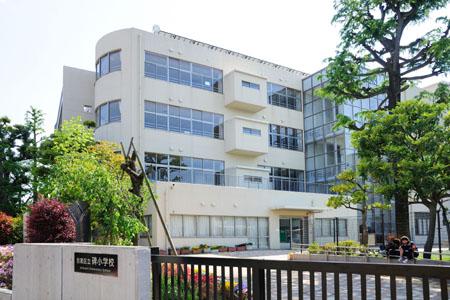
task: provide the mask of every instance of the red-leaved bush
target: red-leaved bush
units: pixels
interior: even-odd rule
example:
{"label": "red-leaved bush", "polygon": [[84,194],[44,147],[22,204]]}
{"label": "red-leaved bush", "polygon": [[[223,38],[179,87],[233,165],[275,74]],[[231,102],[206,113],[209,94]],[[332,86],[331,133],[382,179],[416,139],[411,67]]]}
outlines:
{"label": "red-leaved bush", "polygon": [[4,245],[9,243],[12,237],[13,233],[13,218],[10,216],[2,212],[0,212],[0,245]]}
{"label": "red-leaved bush", "polygon": [[54,199],[44,199],[30,206],[30,213],[27,219],[27,241],[33,243],[46,243],[73,242],[76,238],[76,230],[75,223],[68,211],[65,205]]}

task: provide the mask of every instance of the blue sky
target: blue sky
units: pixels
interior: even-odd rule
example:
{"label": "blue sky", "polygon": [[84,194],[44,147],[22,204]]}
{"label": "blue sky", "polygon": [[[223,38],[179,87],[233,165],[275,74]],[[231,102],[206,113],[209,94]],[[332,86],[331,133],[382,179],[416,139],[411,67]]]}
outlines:
{"label": "blue sky", "polygon": [[[154,24],[158,24],[162,30],[167,31],[271,61],[307,72],[313,72],[323,67],[325,58],[333,55],[338,41],[338,28],[331,25],[330,21],[334,12],[332,0],[307,1],[303,0],[256,1],[166,0],[129,0],[125,1],[107,0],[0,0],[0,115],[7,115],[15,122],[22,122],[26,111],[31,105],[43,109],[46,119],[45,127],[50,134],[55,121],[62,84],[62,66],[66,65],[90,70],[94,70],[94,54],[96,41],[106,33],[122,28],[134,27],[151,31]],[[425,85],[433,83],[440,79],[434,78],[421,84]],[[450,15],[450,7],[442,13]]]}

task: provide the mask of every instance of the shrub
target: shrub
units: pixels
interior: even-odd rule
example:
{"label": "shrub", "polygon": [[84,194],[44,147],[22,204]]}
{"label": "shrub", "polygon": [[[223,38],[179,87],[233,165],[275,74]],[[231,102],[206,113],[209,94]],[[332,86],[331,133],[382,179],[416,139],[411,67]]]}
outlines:
{"label": "shrub", "polygon": [[307,249],[309,254],[318,254],[322,252],[321,246],[316,242],[311,243]]}
{"label": "shrub", "polygon": [[19,243],[23,242],[23,216],[21,215],[18,216],[13,218],[13,229],[12,238],[10,243],[12,244]]}
{"label": "shrub", "polygon": [[7,245],[5,246],[0,246],[0,288],[12,289],[13,264],[13,246],[11,245]]}
{"label": "shrub", "polygon": [[10,244],[13,236],[13,218],[2,212],[0,212],[0,245]]}
{"label": "shrub", "polygon": [[45,199],[30,206],[30,214],[27,220],[27,238],[30,243],[38,243],[43,242],[48,243],[69,242],[73,242],[76,237],[76,232],[75,223],[68,211],[65,205],[56,200],[51,200]]}

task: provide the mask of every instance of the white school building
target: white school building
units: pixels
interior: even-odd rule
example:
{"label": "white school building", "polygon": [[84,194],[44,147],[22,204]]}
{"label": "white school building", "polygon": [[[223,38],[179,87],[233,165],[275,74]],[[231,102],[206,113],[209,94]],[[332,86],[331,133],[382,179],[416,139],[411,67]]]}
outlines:
{"label": "white school building", "polygon": [[[326,109],[327,101],[313,96],[314,86],[321,84],[317,76],[212,45],[162,31],[156,26],[152,32],[131,28],[116,31],[101,37],[96,46],[96,72],[67,67],[63,71],[63,85],[56,127],[60,127],[63,121],[76,116],[96,121],[95,139],[127,144],[132,137],[153,182],[161,209],[176,246],[193,246],[201,244],[230,246],[251,242],[255,248],[288,249],[294,244],[323,243],[333,241],[335,231],[339,231],[339,240],[350,239],[359,240],[357,211],[345,209],[331,209],[326,206],[329,190],[338,172],[355,163],[355,153],[350,151],[349,141],[336,133],[323,131],[335,118],[338,108],[329,113]],[[162,226],[150,202],[145,216],[151,228],[152,244],[164,249],[169,248]],[[308,123],[309,118],[319,120],[314,112],[318,100],[321,108],[321,136],[317,136],[317,123]],[[414,214],[412,209],[412,232],[416,232]],[[372,220],[374,229],[379,223],[376,215]],[[392,213],[384,219],[390,225]],[[147,239],[141,238],[140,243],[145,244]],[[327,142],[318,144],[320,138]]]}

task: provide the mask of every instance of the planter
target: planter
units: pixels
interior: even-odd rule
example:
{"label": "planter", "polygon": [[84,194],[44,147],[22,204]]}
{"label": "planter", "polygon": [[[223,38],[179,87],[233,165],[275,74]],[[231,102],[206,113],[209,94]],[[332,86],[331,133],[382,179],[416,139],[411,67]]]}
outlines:
{"label": "planter", "polygon": [[235,252],[236,251],[236,247],[228,247],[228,252]]}
{"label": "planter", "polygon": [[220,249],[219,247],[219,252],[228,252],[228,248],[226,247],[221,247]]}
{"label": "planter", "polygon": [[253,250],[254,249],[253,245],[247,245],[246,248],[246,250]]}
{"label": "planter", "polygon": [[209,248],[204,248],[203,250],[202,248],[202,253],[211,253],[212,250]]}
{"label": "planter", "polygon": [[327,261],[327,255],[325,254],[312,254],[310,255],[309,256],[310,260],[313,261]]}
{"label": "planter", "polygon": [[202,253],[202,249],[192,249],[192,254],[201,254]]}
{"label": "planter", "polygon": [[367,262],[374,263],[387,263],[387,259],[380,257],[368,257],[367,260]]}
{"label": "planter", "polygon": [[328,255],[328,261],[347,261],[347,256],[341,255]]}
{"label": "planter", "polygon": [[289,260],[300,261],[310,261],[310,255],[307,254],[293,253],[289,256]]}
{"label": "planter", "polygon": [[219,249],[210,249],[210,253],[219,253]]}
{"label": "planter", "polygon": [[352,262],[367,262],[367,257],[363,256],[347,256],[347,261]]}
{"label": "planter", "polygon": [[246,246],[238,246],[240,247],[236,247],[236,251],[246,251]]}
{"label": "planter", "polygon": [[191,254],[192,254],[192,251],[189,249],[180,249],[179,253],[182,255]]}

